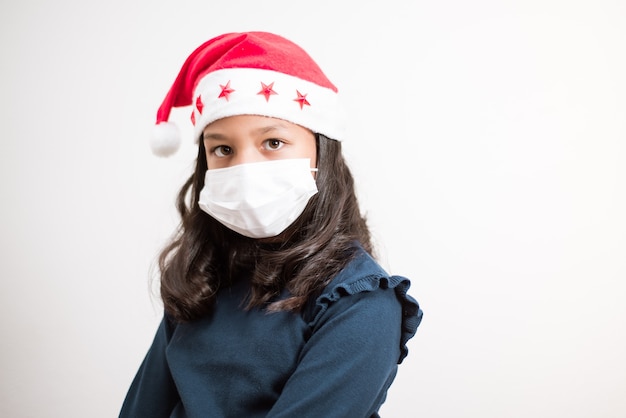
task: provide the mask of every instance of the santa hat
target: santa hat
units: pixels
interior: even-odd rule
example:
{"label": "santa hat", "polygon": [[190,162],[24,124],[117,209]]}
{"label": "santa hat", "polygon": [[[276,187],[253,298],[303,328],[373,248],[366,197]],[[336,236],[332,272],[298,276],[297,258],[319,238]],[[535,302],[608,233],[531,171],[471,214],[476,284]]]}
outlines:
{"label": "santa hat", "polygon": [[155,155],[168,156],[176,152],[180,144],[180,135],[177,127],[168,121],[172,107],[193,106],[191,116],[196,140],[200,138],[204,128],[212,122],[221,118],[237,115],[260,115],[284,119],[336,140],[342,140],[344,135],[343,114],[339,101],[338,90],[328,79],[320,68],[302,48],[281,36],[265,32],[225,33],[204,43],[188,57],[158,110],[155,129],[150,144]]}

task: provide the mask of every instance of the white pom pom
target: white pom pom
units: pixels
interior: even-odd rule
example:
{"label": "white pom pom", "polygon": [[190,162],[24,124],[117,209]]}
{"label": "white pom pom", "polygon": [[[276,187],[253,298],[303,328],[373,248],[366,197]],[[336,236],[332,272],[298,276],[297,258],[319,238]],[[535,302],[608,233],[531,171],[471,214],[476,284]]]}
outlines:
{"label": "white pom pom", "polygon": [[178,127],[174,124],[170,122],[162,122],[154,126],[151,138],[150,139],[150,148],[155,155],[162,157],[167,157],[175,153],[179,149],[181,141],[181,136]]}

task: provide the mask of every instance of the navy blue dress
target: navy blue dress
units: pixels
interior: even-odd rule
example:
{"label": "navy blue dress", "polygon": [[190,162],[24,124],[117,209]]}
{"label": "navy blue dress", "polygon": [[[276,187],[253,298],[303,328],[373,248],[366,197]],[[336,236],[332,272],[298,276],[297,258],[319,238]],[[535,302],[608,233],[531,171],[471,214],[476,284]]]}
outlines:
{"label": "navy blue dress", "polygon": [[406,343],[415,333],[423,315],[418,303],[406,293],[410,285],[408,278],[390,276],[365,252],[361,251],[357,257],[333,279],[320,296],[311,301],[300,315],[289,312],[268,313],[261,309],[244,310],[242,304],[249,288],[245,280],[220,290],[214,309],[210,315],[189,323],[177,324],[164,316],[151,346],[129,390],[119,417],[148,418],[296,417],[301,418],[312,417],[378,417],[378,411],[396,374],[397,368],[407,354]]}

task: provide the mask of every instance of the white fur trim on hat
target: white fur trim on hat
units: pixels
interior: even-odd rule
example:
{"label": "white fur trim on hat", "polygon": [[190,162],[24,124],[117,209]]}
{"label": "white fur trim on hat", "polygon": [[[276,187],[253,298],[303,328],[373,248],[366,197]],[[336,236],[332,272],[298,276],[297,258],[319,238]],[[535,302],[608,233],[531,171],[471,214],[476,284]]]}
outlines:
{"label": "white fur trim on hat", "polygon": [[345,133],[344,112],[339,100],[338,93],[330,89],[294,76],[270,70],[251,68],[230,68],[211,72],[201,79],[194,92],[193,106],[194,131],[197,140],[200,136],[204,128],[212,122],[225,117],[237,115],[260,115],[284,119],[336,140],[343,140]]}

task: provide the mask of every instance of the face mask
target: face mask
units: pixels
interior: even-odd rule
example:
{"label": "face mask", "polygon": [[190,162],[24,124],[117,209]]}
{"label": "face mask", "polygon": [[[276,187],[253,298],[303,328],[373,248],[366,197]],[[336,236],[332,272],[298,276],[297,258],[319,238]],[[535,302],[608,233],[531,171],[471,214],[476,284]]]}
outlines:
{"label": "face mask", "polygon": [[255,163],[243,164],[221,169],[206,170],[205,183],[198,202],[201,209],[232,230],[250,238],[264,238],[276,236],[282,232],[300,216],[311,197],[317,193],[316,183],[310,171],[317,171],[310,168],[310,159],[282,159]]}

